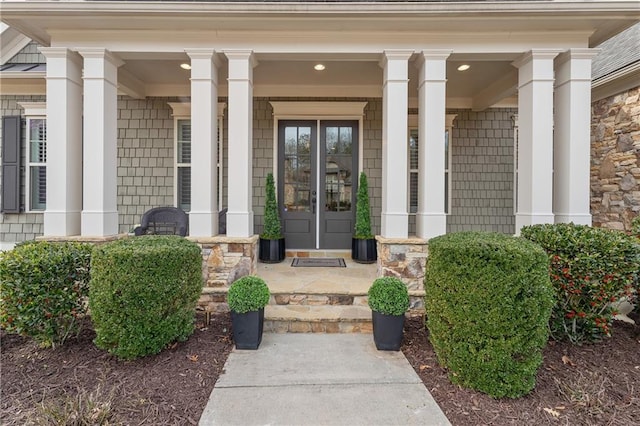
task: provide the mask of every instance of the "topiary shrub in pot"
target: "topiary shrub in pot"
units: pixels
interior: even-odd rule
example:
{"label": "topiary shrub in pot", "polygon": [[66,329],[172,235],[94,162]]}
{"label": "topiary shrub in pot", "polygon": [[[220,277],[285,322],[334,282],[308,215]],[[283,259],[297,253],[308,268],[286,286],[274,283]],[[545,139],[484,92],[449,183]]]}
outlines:
{"label": "topiary shrub in pot", "polygon": [[368,292],[368,302],[369,306],[372,310],[373,332],[375,345],[378,350],[386,350],[399,351],[402,342],[405,314],[410,304],[408,291],[406,286],[400,279],[393,277],[381,277],[374,281]]}
{"label": "topiary shrub in pot", "polygon": [[454,383],[486,393],[495,398],[524,396],[534,388],[537,370],[542,362],[542,350],[548,341],[548,323],[554,301],[548,274],[548,259],[542,248],[527,240],[496,233],[462,232],[432,238],[429,242],[429,253],[425,275],[425,307],[430,338],[440,364],[448,370],[450,380]]}
{"label": "topiary shrub in pot", "polygon": [[266,196],[264,214],[264,224],[263,231],[260,235],[259,244],[259,261],[266,263],[277,263],[285,260],[285,240],[282,234],[278,206],[275,194],[275,184],[273,174],[269,173],[266,180]]}
{"label": "topiary shrub in pot", "polygon": [[355,262],[362,263],[374,263],[377,259],[377,247],[375,239],[371,229],[370,210],[367,176],[364,172],[360,172],[356,206],[356,218],[354,234],[352,241],[352,258]]}
{"label": "topiary shrub in pot", "polygon": [[235,344],[237,349],[249,349],[253,350],[258,349],[262,339],[264,319],[264,308],[269,301],[270,295],[269,289],[264,280],[256,276],[245,276],[233,282],[229,289],[227,299],[231,313],[233,333]]}

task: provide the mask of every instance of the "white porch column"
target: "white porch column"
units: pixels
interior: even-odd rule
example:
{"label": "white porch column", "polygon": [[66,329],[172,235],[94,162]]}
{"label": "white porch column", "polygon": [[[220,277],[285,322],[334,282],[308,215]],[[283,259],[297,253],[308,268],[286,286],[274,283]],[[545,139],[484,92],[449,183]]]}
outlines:
{"label": "white porch column", "polygon": [[525,54],[513,63],[519,70],[518,114],[519,128],[518,153],[518,173],[516,225],[516,235],[523,226],[554,222],[552,206],[553,194],[553,90],[554,75],[553,60],[559,51],[545,50],[535,50]]}
{"label": "white porch column", "polygon": [[83,50],[79,52],[84,57],[84,76],[83,171],[83,203],[81,233],[84,236],[103,236],[118,234],[117,189],[117,70],[124,63],[104,48]]}
{"label": "white porch column", "polygon": [[39,49],[46,58],[47,66],[46,76],[47,118],[47,180],[46,209],[44,213],[44,236],[64,236],[79,235],[81,230],[80,220],[82,205],[82,58],[74,52],[62,47],[44,47]]}
{"label": "white porch column", "polygon": [[427,50],[420,53],[419,60],[419,78],[418,82],[419,92],[419,139],[418,179],[419,183],[418,208],[416,218],[416,233],[419,238],[428,239],[446,233],[445,194],[445,148],[446,60],[452,51],[446,50]]}
{"label": "white porch column", "polygon": [[202,237],[218,235],[218,221],[217,188],[218,184],[217,167],[217,152],[218,96],[217,92],[218,76],[218,65],[214,50],[210,49],[192,49],[185,51],[191,59],[191,118],[192,140],[191,173],[191,205],[189,229],[189,236]]}
{"label": "white porch column", "polygon": [[591,61],[598,51],[586,49],[572,49],[558,56],[555,61],[556,71],[556,84],[554,104],[555,118],[554,141],[554,211],[556,223],[564,223],[573,222],[577,224],[591,225],[590,202],[590,134],[591,112]]}
{"label": "white porch column", "polygon": [[227,237],[247,237],[254,234],[252,203],[252,162],[253,152],[252,148],[253,110],[253,69],[257,64],[252,51],[245,50],[241,51],[225,51],[228,61],[228,168],[228,201],[227,224]]}
{"label": "white porch column", "polygon": [[384,51],[381,64],[384,69],[383,92],[382,156],[382,193],[381,236],[389,238],[408,238],[408,172],[407,158],[408,144],[407,138],[408,114],[408,60],[414,51],[399,50],[397,51]]}

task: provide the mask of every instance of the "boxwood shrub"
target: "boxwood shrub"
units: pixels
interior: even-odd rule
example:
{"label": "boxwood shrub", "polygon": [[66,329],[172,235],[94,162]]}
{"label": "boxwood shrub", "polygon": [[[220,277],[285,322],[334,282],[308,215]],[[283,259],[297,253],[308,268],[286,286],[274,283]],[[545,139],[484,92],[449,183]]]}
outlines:
{"label": "boxwood shrub", "polygon": [[184,341],[193,333],[195,310],[203,286],[201,250],[196,244],[177,236],[145,236],[115,241],[96,248],[91,263],[91,280],[89,296],[90,315],[96,332],[95,345],[123,359],[131,359],[160,352],[166,345],[175,340]]}
{"label": "boxwood shrub", "polygon": [[13,250],[0,253],[0,326],[8,332],[32,337],[44,347],[53,347],[63,344],[68,337],[79,332],[81,323],[79,319],[85,315],[89,285],[89,270],[92,246],[87,244],[68,242],[33,241],[18,245]]}
{"label": "boxwood shrub", "polygon": [[227,299],[230,310],[240,314],[259,310],[268,304],[270,296],[270,292],[264,280],[256,276],[244,276],[233,282],[229,289]]}
{"label": "boxwood shrub", "polygon": [[368,291],[368,303],[370,308],[374,311],[387,315],[403,315],[409,307],[410,301],[407,287],[399,278],[393,277],[383,277],[375,279]]}
{"label": "boxwood shrub", "polygon": [[454,383],[484,392],[494,397],[518,397],[528,393],[535,387],[535,375],[542,361],[541,351],[548,339],[548,322],[553,301],[553,292],[549,281],[547,256],[540,247],[526,240],[499,234],[471,232],[444,235],[430,240],[425,280],[427,325],[433,346],[441,365],[448,369],[450,380]]}
{"label": "boxwood shrub", "polygon": [[572,224],[549,224],[524,227],[521,231],[522,236],[535,242],[544,248],[550,260],[550,278],[555,290],[557,302],[553,310],[550,325],[551,333],[554,338],[568,340],[574,343],[597,341],[611,334],[611,325],[615,312],[611,304],[624,296],[631,297],[633,287],[640,265],[640,249],[636,239],[619,231]]}

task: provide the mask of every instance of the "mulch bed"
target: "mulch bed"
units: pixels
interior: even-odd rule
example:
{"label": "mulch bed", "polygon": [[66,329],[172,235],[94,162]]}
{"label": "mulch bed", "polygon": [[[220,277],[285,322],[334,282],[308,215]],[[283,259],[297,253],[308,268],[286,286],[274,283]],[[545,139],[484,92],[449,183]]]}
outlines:
{"label": "mulch bed", "polygon": [[[121,361],[92,345],[94,334],[88,326],[78,338],[55,350],[39,348],[32,340],[0,332],[2,380],[1,384],[0,421],[1,425],[65,424],[185,425],[196,424],[233,345],[229,318],[229,314],[212,316],[210,324],[205,327],[203,318],[199,316],[196,331],[188,341],[172,345],[160,354],[133,361]],[[453,425],[628,425],[640,423],[640,327],[616,322],[612,338],[595,345],[574,346],[564,343],[550,342],[544,353],[544,365],[539,371],[536,389],[528,396],[515,400],[507,399],[495,400],[481,393],[461,388],[450,383],[445,372],[438,364],[421,319],[412,319],[406,322],[403,351]]]}
{"label": "mulch bed", "polygon": [[31,339],[1,333],[2,398],[0,405],[0,425],[57,424],[196,425],[232,347],[231,326],[228,314],[212,316],[210,325],[204,326],[204,317],[198,317],[194,334],[186,342],[176,343],[158,354],[133,361],[122,361],[95,347],[92,342],[95,335],[88,324],[80,336],[57,349],[41,349]]}
{"label": "mulch bed", "polygon": [[[640,326],[616,321],[613,330],[613,337],[600,343],[579,346],[551,341],[543,352],[544,360],[537,376],[536,387],[532,393],[519,399],[494,399],[484,394],[451,384],[444,369],[438,365],[436,355],[428,340],[428,334],[419,317],[406,322],[403,352],[453,425],[635,425],[640,424]],[[636,324],[640,318],[636,313]]]}

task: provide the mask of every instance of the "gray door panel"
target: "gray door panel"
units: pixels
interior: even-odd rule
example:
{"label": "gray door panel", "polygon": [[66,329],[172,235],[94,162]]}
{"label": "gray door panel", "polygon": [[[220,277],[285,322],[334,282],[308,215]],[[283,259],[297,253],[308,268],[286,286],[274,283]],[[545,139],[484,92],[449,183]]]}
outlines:
{"label": "gray door panel", "polygon": [[279,121],[279,145],[278,196],[287,248],[294,249],[316,249],[316,229],[319,228],[319,249],[350,249],[354,222],[358,163],[358,121],[336,121],[320,121],[320,141],[317,141],[317,121]]}

